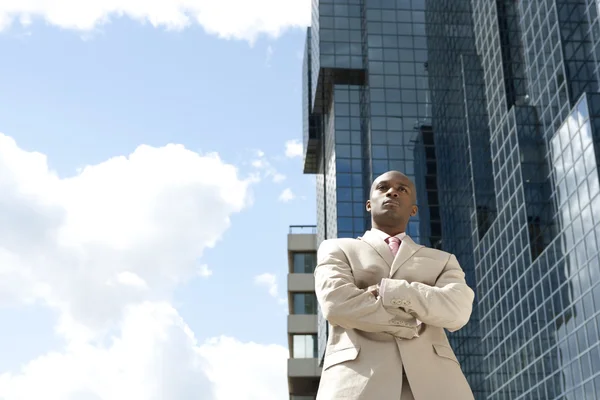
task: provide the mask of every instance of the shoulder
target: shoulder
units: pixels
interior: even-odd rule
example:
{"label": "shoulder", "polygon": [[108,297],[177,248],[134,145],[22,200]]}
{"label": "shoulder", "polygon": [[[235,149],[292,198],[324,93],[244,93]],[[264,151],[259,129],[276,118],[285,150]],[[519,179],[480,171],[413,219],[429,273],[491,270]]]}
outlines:
{"label": "shoulder", "polygon": [[352,238],[336,238],[330,239],[323,240],[319,246],[319,248],[325,248],[329,249],[336,248],[346,248],[350,246],[353,246],[362,241]]}
{"label": "shoulder", "polygon": [[422,247],[420,251],[418,252],[417,256],[425,257],[434,259],[440,261],[446,262],[453,256],[451,253],[441,250],[431,248],[427,247]]}
{"label": "shoulder", "polygon": [[334,253],[341,252],[345,253],[352,250],[357,244],[362,242],[360,240],[351,238],[336,238],[332,239],[327,239],[321,242],[318,249],[318,253],[321,254],[330,253],[328,254]]}

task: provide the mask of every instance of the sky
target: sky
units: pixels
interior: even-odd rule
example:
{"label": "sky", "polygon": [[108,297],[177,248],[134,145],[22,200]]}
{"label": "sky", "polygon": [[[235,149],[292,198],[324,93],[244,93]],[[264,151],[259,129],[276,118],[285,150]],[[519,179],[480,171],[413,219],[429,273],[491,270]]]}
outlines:
{"label": "sky", "polygon": [[310,18],[310,0],[85,0],[1,0],[0,9],[0,327],[0,400],[287,400],[286,361],[288,357],[286,329],[287,235],[291,224],[315,224],[315,177],[302,174],[301,62],[306,27]]}

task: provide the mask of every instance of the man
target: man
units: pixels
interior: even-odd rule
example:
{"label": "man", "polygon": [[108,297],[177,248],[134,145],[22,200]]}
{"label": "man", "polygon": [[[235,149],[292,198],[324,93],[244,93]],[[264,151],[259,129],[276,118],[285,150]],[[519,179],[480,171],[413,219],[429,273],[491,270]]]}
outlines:
{"label": "man", "polygon": [[324,316],[331,325],[317,400],[470,400],[474,398],[444,331],[456,331],[467,323],[471,315],[474,293],[465,283],[463,271],[454,255],[417,245],[405,232],[409,219],[417,213],[415,188],[413,182],[401,172],[391,171],[380,176],[374,181],[366,208],[371,214],[372,229],[357,239],[327,239],[319,246],[315,276],[316,294]]}

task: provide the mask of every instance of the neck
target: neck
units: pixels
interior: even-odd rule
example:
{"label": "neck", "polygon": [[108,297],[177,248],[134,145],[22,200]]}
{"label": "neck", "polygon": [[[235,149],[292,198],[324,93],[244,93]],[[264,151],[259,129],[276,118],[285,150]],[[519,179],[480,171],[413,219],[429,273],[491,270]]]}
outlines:
{"label": "neck", "polygon": [[389,235],[390,236],[395,236],[401,233],[405,232],[406,228],[405,226],[386,226],[378,224],[374,221],[372,221],[372,227],[381,231]]}

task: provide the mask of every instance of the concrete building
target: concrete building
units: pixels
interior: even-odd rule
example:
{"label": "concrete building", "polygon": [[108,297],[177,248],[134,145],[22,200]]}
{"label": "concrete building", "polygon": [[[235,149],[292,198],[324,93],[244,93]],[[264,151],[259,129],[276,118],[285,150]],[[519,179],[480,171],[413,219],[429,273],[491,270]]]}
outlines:
{"label": "concrete building", "polygon": [[314,270],[316,263],[316,226],[290,226],[288,237],[288,280],[287,284],[289,311],[287,324],[288,340],[290,355],[288,362],[288,383],[290,400],[314,400],[316,395],[321,371],[318,360],[317,339],[317,304],[314,286]]}

